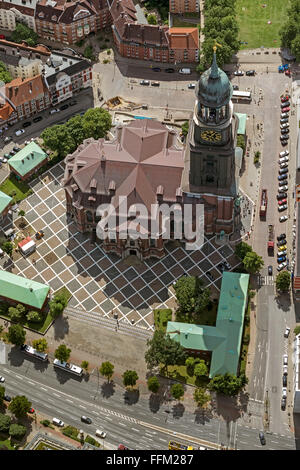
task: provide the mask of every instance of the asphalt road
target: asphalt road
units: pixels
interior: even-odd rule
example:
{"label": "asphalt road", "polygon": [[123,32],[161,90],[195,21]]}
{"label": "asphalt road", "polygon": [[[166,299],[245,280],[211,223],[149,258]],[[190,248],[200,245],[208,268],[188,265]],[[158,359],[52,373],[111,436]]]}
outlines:
{"label": "asphalt road", "polygon": [[[51,363],[45,365],[24,355],[20,350],[7,346],[7,363],[0,365],[0,374],[4,376],[6,392],[11,395],[24,394],[28,397],[36,410],[50,417],[54,416],[93,435],[97,428],[107,432],[107,441],[113,447],[122,443],[133,449],[167,449],[168,441],[174,439],[197,446],[209,442],[216,444],[222,443],[226,446],[239,449],[295,449],[294,439],[283,436],[279,437],[273,436],[267,437],[267,446],[261,447],[258,437],[258,430],[246,427],[233,422],[227,422],[217,419],[203,418],[203,414],[198,415],[185,410],[183,405],[160,405],[144,396],[127,398],[121,388],[109,385],[94,371],[87,382],[84,378],[79,378],[62,371],[56,371]],[[93,418],[93,424],[89,425],[80,422],[80,418],[83,414]]]}

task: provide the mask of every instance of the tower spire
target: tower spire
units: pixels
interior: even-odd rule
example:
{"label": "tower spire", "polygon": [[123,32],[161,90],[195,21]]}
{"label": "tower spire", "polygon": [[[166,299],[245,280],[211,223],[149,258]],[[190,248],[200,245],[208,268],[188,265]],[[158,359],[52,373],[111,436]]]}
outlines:
{"label": "tower spire", "polygon": [[221,43],[220,45],[215,39],[215,43],[213,47],[213,60],[211,68],[211,70],[209,78],[210,78],[214,79],[219,78],[220,74],[219,73],[219,69],[217,63],[216,57],[216,53],[217,47],[222,47]]}

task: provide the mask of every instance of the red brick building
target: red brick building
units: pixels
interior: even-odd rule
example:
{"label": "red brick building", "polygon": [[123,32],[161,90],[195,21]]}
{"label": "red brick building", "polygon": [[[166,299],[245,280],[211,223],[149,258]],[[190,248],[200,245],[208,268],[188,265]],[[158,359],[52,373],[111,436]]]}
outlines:
{"label": "red brick building", "polygon": [[169,11],[176,14],[191,13],[199,12],[200,10],[200,0],[169,0]]}
{"label": "red brick building", "polygon": [[199,58],[199,35],[198,28],[174,28],[169,29],[167,33],[168,40],[169,46],[169,61],[175,63],[182,63],[186,62],[189,63],[198,62]]}
{"label": "red brick building", "polygon": [[78,1],[56,0],[52,6],[48,0],[41,0],[36,6],[35,14],[36,30],[40,37],[50,40],[57,41],[66,44],[73,44],[88,36],[90,34],[104,29],[110,27],[111,19],[109,12],[108,4],[106,0],[80,0]]}

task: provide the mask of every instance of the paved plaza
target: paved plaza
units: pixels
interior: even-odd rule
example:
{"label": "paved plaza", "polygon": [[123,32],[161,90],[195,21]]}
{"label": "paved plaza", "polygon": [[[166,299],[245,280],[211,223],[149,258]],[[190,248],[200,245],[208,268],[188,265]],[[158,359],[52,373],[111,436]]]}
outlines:
{"label": "paved plaza", "polygon": [[[9,271],[49,285],[53,293],[65,285],[72,295],[68,306],[90,312],[96,312],[107,317],[117,314],[119,319],[143,328],[153,330],[153,308],[177,308],[172,284],[184,274],[199,276],[211,290],[213,297],[218,297],[221,284],[221,272],[216,266],[226,259],[234,269],[239,263],[230,246],[226,245],[220,246],[216,245],[214,238],[206,239],[201,251],[185,251],[177,241],[168,243],[166,256],[161,260],[151,258],[143,263],[135,257],[130,257],[124,260],[113,254],[107,255],[98,244],[91,244],[88,236],[78,232],[74,223],[67,220],[65,205],[65,194],[60,182],[64,172],[63,163],[60,163],[31,184],[34,194],[20,204],[20,208],[25,210],[25,218],[34,231],[43,230],[45,234],[44,239],[37,241],[37,251],[25,259],[20,253],[13,253],[13,261],[6,256],[1,261],[2,267]],[[207,271],[213,276],[214,282],[206,276]]]}

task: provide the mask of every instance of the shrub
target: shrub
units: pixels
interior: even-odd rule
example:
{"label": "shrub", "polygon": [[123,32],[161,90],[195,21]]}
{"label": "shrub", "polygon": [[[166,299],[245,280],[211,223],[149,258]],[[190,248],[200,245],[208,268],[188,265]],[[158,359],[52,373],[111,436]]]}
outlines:
{"label": "shrub", "polygon": [[100,447],[99,441],[98,443],[94,438],[90,437],[92,436],[87,435],[85,439],[85,443],[86,442],[97,447]]}
{"label": "shrub", "polygon": [[28,321],[29,322],[36,323],[40,322],[42,318],[40,313],[36,311],[31,311],[27,313],[26,317]]}
{"label": "shrub", "polygon": [[41,423],[41,424],[46,427],[49,427],[51,423],[50,422],[50,421],[46,419],[39,422]]}
{"label": "shrub", "polygon": [[106,53],[109,55],[111,54],[111,49],[107,49]]}
{"label": "shrub", "polygon": [[79,442],[81,442],[81,439],[77,437],[79,432],[80,431],[76,428],[72,426],[67,426],[67,427],[63,429],[62,433],[67,436]]}

